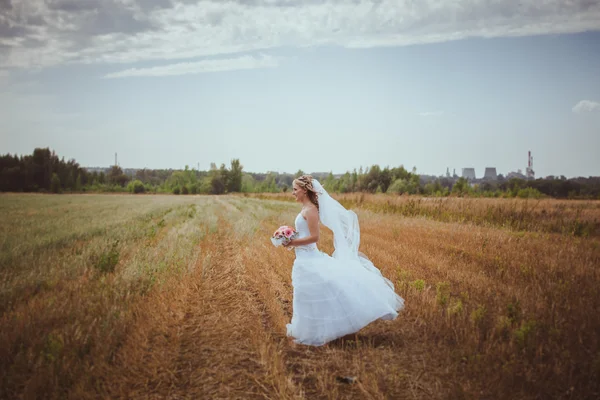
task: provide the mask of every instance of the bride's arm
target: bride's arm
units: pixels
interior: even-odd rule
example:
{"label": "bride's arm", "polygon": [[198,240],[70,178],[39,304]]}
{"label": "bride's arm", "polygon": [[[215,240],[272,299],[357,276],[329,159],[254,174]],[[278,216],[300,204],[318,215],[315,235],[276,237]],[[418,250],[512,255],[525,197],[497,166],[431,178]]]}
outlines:
{"label": "bride's arm", "polygon": [[304,238],[298,239],[292,239],[287,246],[301,246],[319,242],[319,221],[318,210],[315,208],[310,208],[306,213],[306,217],[310,233],[310,236]]}

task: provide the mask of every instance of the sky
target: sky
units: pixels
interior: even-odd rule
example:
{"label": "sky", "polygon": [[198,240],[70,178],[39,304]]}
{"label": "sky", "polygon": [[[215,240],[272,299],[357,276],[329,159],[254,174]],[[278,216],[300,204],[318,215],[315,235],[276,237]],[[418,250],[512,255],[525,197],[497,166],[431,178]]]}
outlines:
{"label": "sky", "polygon": [[115,152],[123,168],[209,168],[211,162],[228,164],[238,157],[247,172],[344,172],[375,164],[393,167],[402,165],[423,174],[440,175],[470,166],[480,178],[487,166],[502,174],[527,168],[527,152],[531,150],[536,176],[600,176],[600,1],[594,0],[221,0],[0,0],[0,154],[31,154],[35,147],[50,147],[59,155],[88,167],[114,165]]}

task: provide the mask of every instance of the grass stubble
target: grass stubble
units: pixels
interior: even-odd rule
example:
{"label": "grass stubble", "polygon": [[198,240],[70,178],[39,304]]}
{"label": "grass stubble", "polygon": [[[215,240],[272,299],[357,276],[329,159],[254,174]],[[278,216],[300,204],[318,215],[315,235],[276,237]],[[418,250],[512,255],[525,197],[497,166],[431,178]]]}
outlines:
{"label": "grass stubble", "polygon": [[[399,200],[383,196],[348,196],[341,201],[356,208],[361,222],[361,248],[394,284],[407,305],[397,321],[377,321],[361,331],[317,348],[289,344],[284,333],[292,311],[291,267],[294,253],[272,247],[268,237],[277,226],[293,221],[299,207],[280,198],[232,196],[2,195],[0,199],[0,325],[0,398],[244,398],[493,399],[598,398],[600,375],[600,305],[599,286],[600,244],[597,236],[598,202],[518,204],[506,199],[471,199],[468,208],[458,199],[432,207],[425,199]],[[324,228],[321,250],[332,252],[331,233]],[[345,376],[357,377],[354,384],[339,382]],[[502,224],[500,215],[519,215]],[[559,222],[579,229],[559,229]]]}

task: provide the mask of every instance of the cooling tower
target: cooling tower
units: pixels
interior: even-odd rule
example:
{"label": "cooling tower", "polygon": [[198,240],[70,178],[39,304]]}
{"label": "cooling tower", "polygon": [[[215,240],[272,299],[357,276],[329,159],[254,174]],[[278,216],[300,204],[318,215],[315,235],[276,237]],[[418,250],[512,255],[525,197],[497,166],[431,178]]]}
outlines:
{"label": "cooling tower", "polygon": [[468,179],[476,179],[475,173],[475,169],[473,168],[463,168],[462,171],[462,177]]}
{"label": "cooling tower", "polygon": [[484,177],[483,179],[493,180],[497,180],[497,175],[496,168],[492,167],[486,167],[485,170]]}

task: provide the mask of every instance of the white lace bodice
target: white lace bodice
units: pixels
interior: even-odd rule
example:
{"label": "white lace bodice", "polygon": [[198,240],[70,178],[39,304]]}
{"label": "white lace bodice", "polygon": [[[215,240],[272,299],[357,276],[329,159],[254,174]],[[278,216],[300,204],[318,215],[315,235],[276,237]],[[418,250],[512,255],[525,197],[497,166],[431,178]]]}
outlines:
{"label": "white lace bodice", "polygon": [[[296,218],[295,223],[295,227],[299,234],[299,238],[304,238],[310,236],[310,231],[308,225],[308,223],[302,215],[303,214],[299,213]],[[301,251],[316,251],[318,250],[317,246],[314,242],[313,244],[303,245],[305,246],[299,246],[295,248],[296,251],[300,250]]]}

